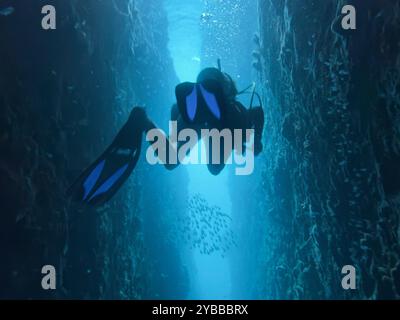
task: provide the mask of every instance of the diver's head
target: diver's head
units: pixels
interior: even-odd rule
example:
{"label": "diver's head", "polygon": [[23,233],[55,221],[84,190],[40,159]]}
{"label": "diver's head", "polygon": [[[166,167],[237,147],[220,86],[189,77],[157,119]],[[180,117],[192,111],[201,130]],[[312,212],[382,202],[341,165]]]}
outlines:
{"label": "diver's head", "polygon": [[215,68],[204,68],[199,74],[197,78],[197,82],[201,82],[207,80],[212,79],[222,83],[224,80],[224,76],[222,72],[219,69]]}
{"label": "diver's head", "polygon": [[204,68],[199,74],[197,78],[197,82],[202,82],[210,79],[215,80],[222,84],[223,89],[224,93],[224,96],[229,99],[235,99],[235,98],[238,93],[238,91],[234,82],[230,76],[226,73],[220,71],[219,69],[215,68]]}

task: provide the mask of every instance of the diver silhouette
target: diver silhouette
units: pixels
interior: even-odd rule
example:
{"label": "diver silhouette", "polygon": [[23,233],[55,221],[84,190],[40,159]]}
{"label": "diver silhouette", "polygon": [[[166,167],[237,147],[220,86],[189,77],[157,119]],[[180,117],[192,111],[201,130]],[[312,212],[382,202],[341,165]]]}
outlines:
{"label": "diver silhouette", "polygon": [[[262,135],[264,124],[264,114],[260,97],[253,88],[250,105],[248,109],[237,100],[237,96],[247,92],[249,87],[239,93],[235,84],[229,75],[216,68],[206,68],[199,73],[196,83],[186,82],[180,84],[175,88],[176,101],[171,110],[171,121],[176,121],[178,131],[189,128],[199,133],[203,129],[216,129],[220,130],[227,129],[254,129],[254,154],[258,155],[262,150]],[[115,194],[130,175],[139,160],[143,135],[153,129],[157,129],[156,125],[148,118],[144,108],[140,107],[134,107],[128,119],[111,144],[101,156],[81,174],[68,191],[74,200],[94,205],[100,205],[105,203]],[[233,150],[224,151],[224,144],[220,144],[220,154],[224,155],[224,160],[216,164],[210,161],[206,164],[211,174],[218,175],[224,167],[227,159],[225,155],[229,155]],[[177,153],[180,147],[180,143],[175,147],[170,144],[168,137],[164,137],[167,143],[166,151]],[[179,161],[173,164],[167,162],[163,165],[170,171],[180,165]],[[258,98],[260,106],[252,107],[254,95]],[[212,148],[206,150],[208,160],[212,157]],[[241,148],[243,153],[246,148]]]}

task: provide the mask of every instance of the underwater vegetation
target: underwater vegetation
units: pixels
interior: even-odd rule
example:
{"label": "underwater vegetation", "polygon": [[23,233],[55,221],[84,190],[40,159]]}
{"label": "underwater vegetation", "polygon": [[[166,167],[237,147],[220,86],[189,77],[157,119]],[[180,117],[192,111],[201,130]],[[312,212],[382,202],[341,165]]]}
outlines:
{"label": "underwater vegetation", "polygon": [[[349,299],[392,299],[400,297],[399,197],[400,193],[399,120],[400,103],[399,94],[399,16],[400,10],[399,1],[350,1],[357,9],[357,30],[345,31],[338,27],[341,8],[349,1],[326,1],[322,4],[315,1],[262,1],[260,5],[260,43],[261,65],[260,74],[265,84],[267,123],[269,128],[266,150],[265,169],[261,187],[264,192],[263,213],[260,217],[269,225],[264,241],[265,273],[259,276],[264,288],[260,289],[260,297],[292,299],[326,298]],[[358,276],[357,290],[344,291],[340,284],[342,265],[355,265]]]}
{"label": "underwater vegetation", "polygon": [[[0,16],[1,42],[0,61],[8,61],[2,68],[0,75],[0,191],[0,249],[2,262],[0,268],[1,298],[81,298],[138,299],[156,295],[158,291],[151,286],[161,281],[155,260],[151,257],[152,243],[141,232],[149,222],[149,215],[156,220],[163,210],[155,204],[147,209],[148,215],[142,215],[138,203],[145,186],[144,179],[138,179],[143,170],[122,189],[114,200],[99,210],[77,207],[65,200],[65,191],[82,168],[88,165],[110,141],[126,118],[135,102],[159,107],[162,114],[177,81],[167,49],[167,40],[160,36],[159,31],[166,22],[162,11],[151,9],[159,5],[159,1],[50,1],[57,9],[58,20],[56,33],[47,33],[37,27],[37,15],[48,1],[32,1],[29,5],[13,1],[14,12],[7,16]],[[44,264],[52,264],[57,268],[58,290],[45,292],[40,286],[40,270]],[[179,273],[179,258],[172,260],[172,269]],[[163,244],[160,236],[156,242]]]}

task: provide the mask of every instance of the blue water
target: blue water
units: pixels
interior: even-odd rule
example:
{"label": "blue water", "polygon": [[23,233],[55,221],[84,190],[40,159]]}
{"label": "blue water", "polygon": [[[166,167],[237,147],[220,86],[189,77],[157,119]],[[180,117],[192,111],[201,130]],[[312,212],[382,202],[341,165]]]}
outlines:
{"label": "blue water", "polygon": [[[245,14],[244,10],[249,7],[248,2],[233,0],[216,1],[194,0],[165,0],[169,24],[169,48],[177,75],[180,81],[195,81],[200,69],[207,67],[217,67],[217,58],[221,58],[224,71],[228,72],[241,87],[250,80],[251,61],[250,58],[244,72],[240,64],[245,52],[250,56],[251,48],[242,48],[243,44],[238,39],[252,36],[242,33],[239,23],[240,16]],[[229,252],[223,257],[219,252],[208,255],[201,254],[198,249],[192,249],[184,255],[188,259],[187,264],[193,266],[190,275],[191,288],[188,298],[193,299],[229,299],[235,296],[232,291],[232,262],[229,256]],[[198,193],[212,206],[218,206],[226,214],[232,218],[232,209],[229,182],[233,172],[230,167],[226,167],[218,176],[211,175],[205,165],[192,165],[185,168],[189,177],[189,197]],[[254,11],[257,7],[253,0]],[[200,142],[203,149],[204,145]]]}
{"label": "blue water", "polygon": [[[202,49],[201,28],[201,16],[204,11],[202,1],[198,0],[189,0],[185,1],[175,0],[169,1],[165,1],[168,14],[169,24],[169,47],[173,60],[176,72],[180,81],[195,81],[197,75],[201,69],[201,53]],[[230,272],[228,259],[224,258],[218,253],[208,255],[204,255],[195,249],[190,253],[194,261],[194,269],[191,273],[191,281],[192,285],[188,298],[195,299],[229,299],[230,295]],[[227,169],[218,176],[211,175],[205,165],[192,165],[187,168],[189,176],[189,185],[190,195],[199,194],[211,205],[218,205],[225,213],[230,214],[231,208],[230,200],[227,192],[221,192],[221,190],[227,190]]]}
{"label": "blue water", "polygon": [[201,66],[201,56],[200,58],[201,48],[200,19],[203,8],[202,1],[200,0],[188,0],[184,1],[178,0],[165,0],[165,4],[168,16],[169,26],[168,32],[170,41],[169,42],[169,48],[174,64],[175,70],[181,82],[182,81],[195,81],[196,77],[200,70]]}

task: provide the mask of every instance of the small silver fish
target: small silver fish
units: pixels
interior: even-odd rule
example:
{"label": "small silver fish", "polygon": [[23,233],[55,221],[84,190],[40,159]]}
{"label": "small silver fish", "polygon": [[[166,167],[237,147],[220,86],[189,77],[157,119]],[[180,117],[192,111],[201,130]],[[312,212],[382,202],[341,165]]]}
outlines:
{"label": "small silver fish", "polygon": [[7,16],[12,14],[15,10],[14,8],[10,6],[11,7],[5,7],[7,8],[0,9],[0,15]]}

